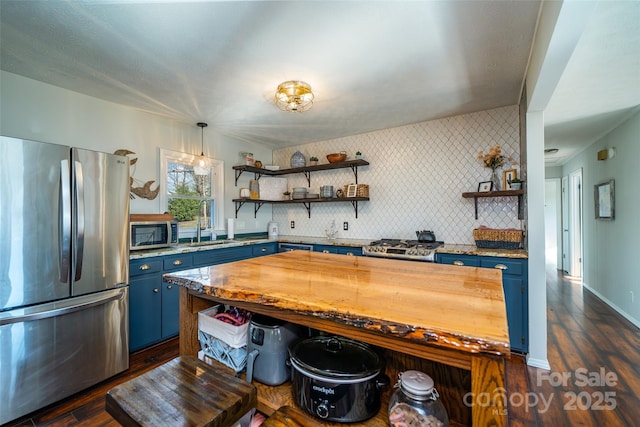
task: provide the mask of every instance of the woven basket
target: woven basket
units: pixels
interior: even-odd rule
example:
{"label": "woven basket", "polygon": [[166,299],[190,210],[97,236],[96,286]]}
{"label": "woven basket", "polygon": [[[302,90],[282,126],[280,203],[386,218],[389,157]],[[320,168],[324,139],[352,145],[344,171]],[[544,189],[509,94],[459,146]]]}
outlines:
{"label": "woven basket", "polygon": [[522,230],[504,229],[499,229],[481,228],[479,229],[474,229],[473,234],[477,247],[481,248],[498,249],[517,249],[521,247],[523,238],[523,234]]}
{"label": "woven basket", "polygon": [[[353,195],[348,195],[348,189],[349,185],[348,184],[343,186],[343,190],[345,198],[346,197],[361,197],[368,198],[369,196],[369,185],[365,184],[357,184],[357,190],[355,196]],[[356,184],[350,184],[352,185],[356,185]]]}

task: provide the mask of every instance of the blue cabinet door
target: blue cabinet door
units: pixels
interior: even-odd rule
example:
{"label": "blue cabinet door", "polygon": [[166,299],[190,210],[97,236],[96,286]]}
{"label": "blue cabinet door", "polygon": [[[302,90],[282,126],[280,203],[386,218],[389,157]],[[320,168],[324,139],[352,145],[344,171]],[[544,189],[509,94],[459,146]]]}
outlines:
{"label": "blue cabinet door", "polygon": [[162,282],[162,303],[161,318],[162,340],[179,334],[179,287],[176,285],[169,284]]}
{"label": "blue cabinet door", "polygon": [[130,351],[134,351],[144,347],[161,339],[161,325],[158,319],[158,314],[161,310],[161,294],[159,290],[161,283],[161,274],[157,273],[130,280],[130,290],[129,294],[130,298],[129,310],[130,334]]}
{"label": "blue cabinet door", "polygon": [[340,254],[356,256],[361,256],[362,254],[362,248],[360,247],[340,246],[338,248],[338,253]]}
{"label": "blue cabinet door", "polygon": [[253,257],[263,256],[276,253],[277,251],[277,242],[268,243],[252,245],[252,253]]}
{"label": "blue cabinet door", "polygon": [[502,281],[507,315],[510,349],[524,353],[528,352],[528,299],[527,295],[528,269],[528,263],[526,259],[518,259],[457,254],[444,254],[438,253],[436,257],[438,263],[472,267],[495,268],[502,270]]}
{"label": "blue cabinet door", "polygon": [[329,245],[318,245],[314,244],[312,249],[316,252],[329,253],[336,253],[337,255],[338,251],[337,246]]}
{"label": "blue cabinet door", "polygon": [[497,257],[480,257],[481,263],[481,267],[490,268],[497,268],[502,270],[503,286],[507,312],[508,324],[511,349],[525,353],[528,352],[528,263],[527,259],[517,259]]}

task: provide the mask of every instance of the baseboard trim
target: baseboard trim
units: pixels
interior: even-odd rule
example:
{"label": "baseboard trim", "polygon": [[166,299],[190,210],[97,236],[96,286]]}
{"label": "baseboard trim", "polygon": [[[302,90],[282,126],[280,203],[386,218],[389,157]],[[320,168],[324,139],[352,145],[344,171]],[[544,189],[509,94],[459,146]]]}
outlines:
{"label": "baseboard trim", "polygon": [[547,359],[540,359],[529,357],[529,355],[527,355],[526,360],[527,365],[533,367],[542,369],[549,370],[551,369],[550,365]]}
{"label": "baseboard trim", "polygon": [[583,286],[597,297],[602,301],[627,320],[640,329],[640,320],[636,319],[627,313],[622,309],[601,294],[597,291],[583,282]]}

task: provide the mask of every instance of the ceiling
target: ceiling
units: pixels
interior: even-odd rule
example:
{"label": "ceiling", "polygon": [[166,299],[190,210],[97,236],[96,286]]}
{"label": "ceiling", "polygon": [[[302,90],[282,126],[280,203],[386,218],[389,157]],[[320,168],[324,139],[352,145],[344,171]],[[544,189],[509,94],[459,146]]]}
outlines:
{"label": "ceiling", "polygon": [[[258,142],[275,148],[335,138],[519,103],[540,8],[540,1],[190,1],[12,1],[0,0],[0,69],[88,95],[193,124],[204,120],[220,134],[247,141]],[[556,158],[566,159],[570,144],[582,146],[597,132],[586,129],[597,122],[598,131],[618,123],[640,102],[638,25],[640,1],[618,1],[598,5],[545,114],[550,144],[561,149]],[[312,109],[303,113],[284,113],[274,105],[273,96],[278,83],[291,79],[308,81],[316,95]]]}

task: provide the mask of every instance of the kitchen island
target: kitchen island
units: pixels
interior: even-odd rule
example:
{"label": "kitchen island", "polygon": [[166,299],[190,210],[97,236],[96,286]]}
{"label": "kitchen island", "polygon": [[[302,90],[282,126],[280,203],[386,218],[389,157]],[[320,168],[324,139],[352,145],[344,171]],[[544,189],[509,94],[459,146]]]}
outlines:
{"label": "kitchen island", "polygon": [[[399,372],[409,369],[419,369],[433,377],[453,425],[502,426],[506,424],[506,409],[500,396],[495,401],[475,403],[474,397],[491,396],[504,392],[504,358],[510,354],[505,305],[500,271],[480,268],[462,269],[446,265],[349,256],[301,251],[294,251],[164,275],[164,281],[180,286],[180,354],[196,355],[199,349],[197,318],[198,312],[216,303],[226,303],[302,325],[365,342],[383,349],[386,362],[386,372],[393,380]],[[269,405],[268,400],[278,400],[270,390],[259,392],[260,410],[274,412],[280,402]],[[382,407],[379,419],[386,419],[386,408]]]}

